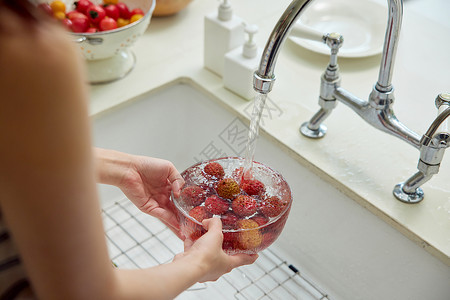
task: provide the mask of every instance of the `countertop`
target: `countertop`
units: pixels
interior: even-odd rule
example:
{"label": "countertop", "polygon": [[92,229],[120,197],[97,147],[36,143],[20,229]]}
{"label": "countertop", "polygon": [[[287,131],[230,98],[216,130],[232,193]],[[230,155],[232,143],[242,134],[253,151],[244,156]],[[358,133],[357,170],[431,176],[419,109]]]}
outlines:
{"label": "countertop", "polygon": [[[328,132],[325,138],[318,140],[310,140],[300,135],[298,128],[314,114],[319,107],[317,103],[321,75],[325,69],[329,57],[302,48],[288,39],[279,56],[275,72],[277,79],[269,97],[283,112],[280,116],[265,122],[262,129],[300,162],[422,247],[450,267],[450,153],[445,154],[439,173],[423,186],[426,196],[421,203],[413,205],[399,202],[391,195],[394,185],[404,181],[416,172],[419,152],[411,146],[368,125],[341,102],[326,121]],[[249,103],[223,87],[222,79],[203,67],[203,21],[206,14],[216,10],[218,1],[194,0],[186,9],[176,15],[165,18],[152,18],[150,25],[144,34],[132,48],[137,58],[137,64],[130,74],[121,80],[108,84],[91,86],[90,112],[92,116],[149,91],[156,90],[174,82],[188,81],[200,87],[248,120],[248,116],[244,111]],[[393,79],[396,98],[394,109],[400,121],[422,136],[436,116],[434,99],[440,92],[450,92],[450,59],[448,55],[450,47],[450,20],[446,14],[450,11],[450,2],[443,0],[405,0],[402,30],[394,68]],[[262,48],[274,25],[290,2],[286,0],[249,0],[245,1],[233,1],[234,12],[246,21],[259,26],[256,41]],[[362,58],[347,58],[339,60],[343,87],[362,99],[366,100],[378,75],[380,55]],[[373,0],[386,6],[386,1]]]}

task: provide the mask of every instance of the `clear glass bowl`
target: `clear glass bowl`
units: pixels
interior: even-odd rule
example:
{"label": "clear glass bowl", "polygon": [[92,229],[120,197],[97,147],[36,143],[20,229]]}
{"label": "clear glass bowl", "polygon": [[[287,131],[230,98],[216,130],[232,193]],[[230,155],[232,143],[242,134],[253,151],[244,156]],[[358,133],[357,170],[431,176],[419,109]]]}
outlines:
{"label": "clear glass bowl", "polygon": [[[252,179],[261,182],[249,189],[248,179],[241,180],[244,159],[237,157],[226,157],[202,162],[194,165],[183,171],[181,175],[185,181],[180,198],[175,198],[172,194],[172,200],[176,208],[182,234],[186,237],[195,240],[206,232],[200,222],[202,218],[208,218],[214,216],[218,216],[222,219],[224,239],[222,247],[226,253],[231,254],[243,253],[254,254],[270,246],[278,237],[282,231],[288,217],[292,201],[291,191],[289,186],[282,175],[261,163],[254,161],[252,171]],[[224,173],[223,178],[210,175],[205,172],[205,166],[211,163],[217,163],[222,166]],[[223,179],[227,179],[228,183],[234,181],[239,185],[239,189],[231,193],[231,188],[223,188],[224,184],[219,182]],[[247,201],[247,205],[241,202],[246,196]],[[217,200],[220,204],[210,204]]]}

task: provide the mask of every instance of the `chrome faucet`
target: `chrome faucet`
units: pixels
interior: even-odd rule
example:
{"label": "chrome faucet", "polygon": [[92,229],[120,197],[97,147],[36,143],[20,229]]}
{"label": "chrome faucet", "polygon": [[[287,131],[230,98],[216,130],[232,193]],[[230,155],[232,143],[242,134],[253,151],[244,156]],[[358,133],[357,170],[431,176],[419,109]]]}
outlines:
{"label": "chrome faucet", "polygon": [[[449,130],[439,131],[440,125],[445,123],[450,113],[450,94],[442,94],[437,97],[436,104],[440,113],[423,137],[408,128],[397,119],[393,110],[394,96],[394,88],[391,82],[394,62],[402,20],[403,10],[402,0],[388,0],[388,19],[378,79],[371,92],[368,101],[360,99],[340,86],[340,76],[337,61],[338,52],[343,42],[343,37],[336,33],[323,34],[322,41],[328,45],[331,50],[330,60],[321,80],[319,103],[320,109],[309,121],[302,124],[299,131],[305,136],[316,139],[324,136],[327,129],[323,122],[331,113],[339,100],[351,108],[367,122],[376,128],[400,138],[421,151],[418,167],[419,171],[406,181],[395,186],[393,193],[398,200],[408,203],[417,203],[423,199],[424,194],[420,186],[438,172],[445,149],[450,146]],[[267,42],[261,58],[260,65],[253,78],[253,87],[258,93],[266,94],[270,92],[275,80],[274,69],[281,46],[303,11],[309,6],[312,0],[293,0],[275,26]]]}

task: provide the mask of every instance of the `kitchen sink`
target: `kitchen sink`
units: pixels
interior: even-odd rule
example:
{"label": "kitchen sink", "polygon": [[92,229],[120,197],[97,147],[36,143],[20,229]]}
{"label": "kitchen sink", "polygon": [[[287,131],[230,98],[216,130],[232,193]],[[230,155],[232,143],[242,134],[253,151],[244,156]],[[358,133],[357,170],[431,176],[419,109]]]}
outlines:
{"label": "kitchen sink", "polygon": [[[249,273],[234,271],[224,279],[204,285],[197,285],[180,295],[179,299],[231,299],[323,299],[447,299],[450,294],[450,268],[446,265],[336,188],[333,179],[318,175],[302,163],[297,154],[282,145],[274,138],[263,132],[258,141],[254,160],[264,163],[284,175],[292,190],[293,204],[287,224],[279,239],[269,248],[272,252],[261,254],[261,261],[274,254],[280,259],[273,266],[284,266],[293,272],[288,277],[301,276],[299,283],[304,279],[315,289],[304,294],[292,292],[289,281],[280,280],[273,284],[273,288],[258,288],[253,291],[253,284],[259,284]],[[180,172],[198,161],[225,156],[243,156],[246,139],[249,115],[240,113],[217,99],[190,79],[182,78],[93,116],[94,145],[136,154],[162,158],[172,161]],[[124,231],[133,230],[133,226],[126,227],[120,218],[113,222],[109,209],[116,209],[128,203],[119,189],[99,184],[99,192],[106,218],[105,227],[119,227]],[[233,297],[220,286],[225,285],[236,287],[237,280],[232,278],[232,274],[249,281],[245,294],[237,286]],[[144,227],[160,226],[150,217],[134,212],[134,218],[145,223]],[[109,239],[111,250],[119,256],[124,254],[114,239],[122,240],[122,236],[114,234]],[[175,239],[171,252],[182,251],[182,243]],[[271,275],[272,268],[257,267],[262,270],[260,278]],[[289,297],[274,292],[285,285],[289,291]],[[145,247],[144,251],[160,251],[153,244]],[[252,273],[252,265],[240,268]],[[139,239],[132,238],[130,244],[140,244]],[[167,257],[156,263],[163,263],[171,258]],[[218,290],[222,295],[216,295]]]}

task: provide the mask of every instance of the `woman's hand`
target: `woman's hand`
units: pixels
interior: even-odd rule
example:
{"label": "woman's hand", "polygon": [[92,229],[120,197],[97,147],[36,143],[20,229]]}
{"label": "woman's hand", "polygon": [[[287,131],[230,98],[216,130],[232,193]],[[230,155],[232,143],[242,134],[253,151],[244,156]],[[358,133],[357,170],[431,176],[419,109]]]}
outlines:
{"label": "woman's hand", "polygon": [[[222,240],[223,240],[221,219],[217,218],[203,220],[203,225],[207,232],[194,243],[186,238],[185,243],[185,251],[175,256],[174,260],[170,263],[162,264],[152,268],[136,270],[121,270],[117,269],[117,273],[121,286],[127,287],[129,293],[125,295],[121,295],[118,299],[174,299],[180,293],[197,282],[213,281],[237,267],[253,263],[257,259],[258,255],[251,255],[239,254],[231,256],[226,254],[222,249]],[[138,297],[135,295],[141,295],[147,291],[147,297]]]}
{"label": "woman's hand", "polygon": [[170,199],[170,195],[172,191],[177,198],[179,196],[181,188],[184,184],[184,181],[172,163],[166,160],[142,156],[137,156],[115,151],[102,149],[96,149],[96,155],[98,159],[98,166],[97,170],[98,178],[101,183],[111,184],[119,187],[128,198],[142,211],[159,219],[177,231],[179,227],[174,211],[174,207]]}
{"label": "woman's hand", "polygon": [[184,181],[172,163],[166,160],[141,156],[137,156],[132,158],[132,163],[130,169],[124,177],[119,187],[130,200],[142,211],[159,219],[169,225],[177,229],[179,226],[174,211],[173,205],[170,201],[170,195],[172,191],[176,197],[179,197],[180,191]]}
{"label": "woman's hand", "polygon": [[184,243],[185,248],[185,252],[177,255],[174,260],[182,259],[186,258],[199,265],[202,270],[203,275],[198,282],[214,281],[223,275],[230,272],[233,269],[240,266],[254,263],[258,256],[257,254],[250,255],[244,254],[229,255],[224,252],[222,248],[223,237],[222,230],[222,223],[220,218],[210,218],[212,219],[207,219],[202,222],[203,226],[207,231],[204,235],[194,242],[192,240],[186,239]]}

